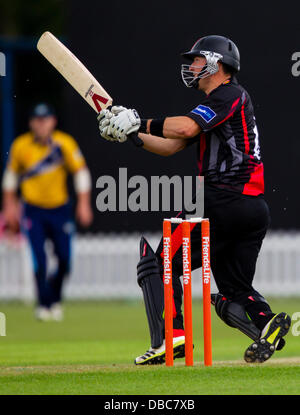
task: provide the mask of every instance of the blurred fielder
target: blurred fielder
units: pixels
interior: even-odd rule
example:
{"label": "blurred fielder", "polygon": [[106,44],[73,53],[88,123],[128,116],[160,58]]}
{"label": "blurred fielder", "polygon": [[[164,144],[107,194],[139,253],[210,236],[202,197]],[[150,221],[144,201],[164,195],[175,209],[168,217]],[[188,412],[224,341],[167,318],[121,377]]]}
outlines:
{"label": "blurred fielder", "polygon": [[[210,218],[211,230],[211,268],[220,293],[212,295],[212,301],[219,317],[227,324],[240,330],[254,341],[247,349],[244,356],[246,362],[263,362],[271,357],[275,350],[281,350],[285,343],[283,338],[289,330],[291,319],[285,312],[274,314],[263,296],[255,290],[252,284],[258,255],[270,221],[269,209],[264,197],[264,176],[257,128],[250,96],[238,82],[235,75],[240,69],[240,56],[236,45],[228,38],[213,35],[200,38],[190,50],[182,55],[191,62],[182,66],[182,78],[185,85],[203,91],[207,96],[185,115],[158,119],[141,119],[135,110],[118,106],[102,110],[98,117],[101,136],[108,140],[124,142],[129,134],[137,132],[144,143],[143,149],[164,156],[169,156],[184,149],[188,145],[197,143],[197,152],[200,175],[205,177],[204,216]],[[165,356],[163,313],[163,290],[162,241],[155,253],[143,237],[141,243],[141,257],[138,267],[138,283],[142,287],[151,336],[151,349],[134,360],[137,365],[163,363]],[[177,248],[173,253],[174,328],[173,339],[175,358],[184,356],[184,333],[182,311],[182,288],[179,278],[182,273],[181,234],[177,226],[172,235],[173,245],[177,243]],[[201,267],[201,228],[196,224],[191,232],[192,260],[192,270]]]}
{"label": "blurred fielder", "polygon": [[[30,131],[16,138],[11,147],[7,166],[3,178],[3,212],[6,223],[9,229],[16,230],[21,227],[27,235],[31,246],[32,252],[37,292],[37,300],[36,317],[41,320],[59,320],[63,319],[62,300],[62,288],[64,279],[70,271],[71,247],[71,238],[74,231],[74,221],[67,188],[67,174],[72,173],[74,181],[74,186],[77,196],[76,217],[82,226],[89,226],[93,218],[90,202],[91,179],[86,163],[75,140],[69,135],[56,129],[57,121],[54,109],[49,104],[41,103],[34,107],[30,115],[29,123]],[[45,243],[47,239],[52,241],[58,262],[57,271],[52,275],[47,276],[47,269]],[[21,204],[18,197],[18,189],[20,189]]]}

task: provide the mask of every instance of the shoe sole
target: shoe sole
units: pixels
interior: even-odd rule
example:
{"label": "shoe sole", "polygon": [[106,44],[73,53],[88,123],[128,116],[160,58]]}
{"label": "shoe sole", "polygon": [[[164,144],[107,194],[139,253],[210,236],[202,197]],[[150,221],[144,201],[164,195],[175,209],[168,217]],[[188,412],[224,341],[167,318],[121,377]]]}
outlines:
{"label": "shoe sole", "polygon": [[274,316],[272,321],[265,336],[257,341],[253,343],[249,346],[245,352],[244,356],[244,360],[248,363],[263,363],[271,357],[275,351],[277,342],[288,333],[291,323],[291,318],[285,313],[280,313]]}
{"label": "shoe sole", "polygon": [[[165,363],[165,352],[163,352],[159,355],[155,355],[152,357],[150,357],[141,362],[137,363],[138,362],[134,361],[135,365],[157,365]],[[185,343],[183,343],[178,345],[173,348],[173,353],[174,359],[179,358],[185,357]]]}

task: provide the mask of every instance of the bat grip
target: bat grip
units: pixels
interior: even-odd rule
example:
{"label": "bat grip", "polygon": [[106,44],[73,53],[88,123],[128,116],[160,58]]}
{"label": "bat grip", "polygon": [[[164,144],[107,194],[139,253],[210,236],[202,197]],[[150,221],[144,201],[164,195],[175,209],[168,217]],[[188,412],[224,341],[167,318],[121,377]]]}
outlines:
{"label": "bat grip", "polygon": [[133,144],[138,147],[142,147],[144,144],[144,142],[138,137],[138,133],[135,132],[130,134],[129,133],[128,137]]}
{"label": "bat grip", "polygon": [[[138,133],[135,132],[130,134],[129,133],[128,137],[133,144],[137,147],[141,147],[145,144],[144,143],[138,136]],[[110,105],[106,108],[111,111],[112,105]]]}

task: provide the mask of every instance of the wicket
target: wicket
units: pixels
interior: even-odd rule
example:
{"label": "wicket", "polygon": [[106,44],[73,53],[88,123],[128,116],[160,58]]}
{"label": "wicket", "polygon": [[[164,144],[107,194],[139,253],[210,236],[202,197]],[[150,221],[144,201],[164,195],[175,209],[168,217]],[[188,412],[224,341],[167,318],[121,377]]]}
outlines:
{"label": "wicket", "polygon": [[202,243],[202,272],[203,306],[203,327],[204,349],[204,362],[205,366],[212,366],[211,320],[210,289],[210,227],[208,219],[200,218],[193,218],[186,220],[179,218],[163,219],[163,242],[164,264],[164,279],[165,325],[166,364],[166,366],[173,366],[173,299],[172,276],[172,234],[171,227],[172,223],[180,224],[182,232],[183,277],[184,301],[185,348],[185,362],[186,366],[193,366],[193,338],[192,315],[192,294],[191,271],[191,223],[201,223]]}

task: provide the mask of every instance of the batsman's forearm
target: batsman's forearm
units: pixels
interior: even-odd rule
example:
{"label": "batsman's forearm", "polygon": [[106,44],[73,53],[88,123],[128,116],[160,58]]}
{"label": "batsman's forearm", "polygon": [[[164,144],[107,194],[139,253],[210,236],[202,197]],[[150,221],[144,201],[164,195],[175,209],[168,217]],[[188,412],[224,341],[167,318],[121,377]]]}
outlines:
{"label": "batsman's forearm", "polygon": [[149,119],[146,123],[146,129],[147,133],[172,139],[181,139],[192,138],[200,133],[201,129],[197,123],[192,119],[186,116],[179,116],[175,117],[168,117],[164,119],[155,120]]}
{"label": "batsman's forearm", "polygon": [[171,139],[190,138],[194,137],[200,133],[200,128],[194,120],[185,116],[179,116],[175,117],[167,117],[164,122],[163,129],[163,136]]}
{"label": "batsman's forearm", "polygon": [[139,133],[139,137],[144,141],[143,149],[156,154],[163,156],[169,156],[185,148],[186,144],[186,140],[180,140],[166,139],[149,134]]}

